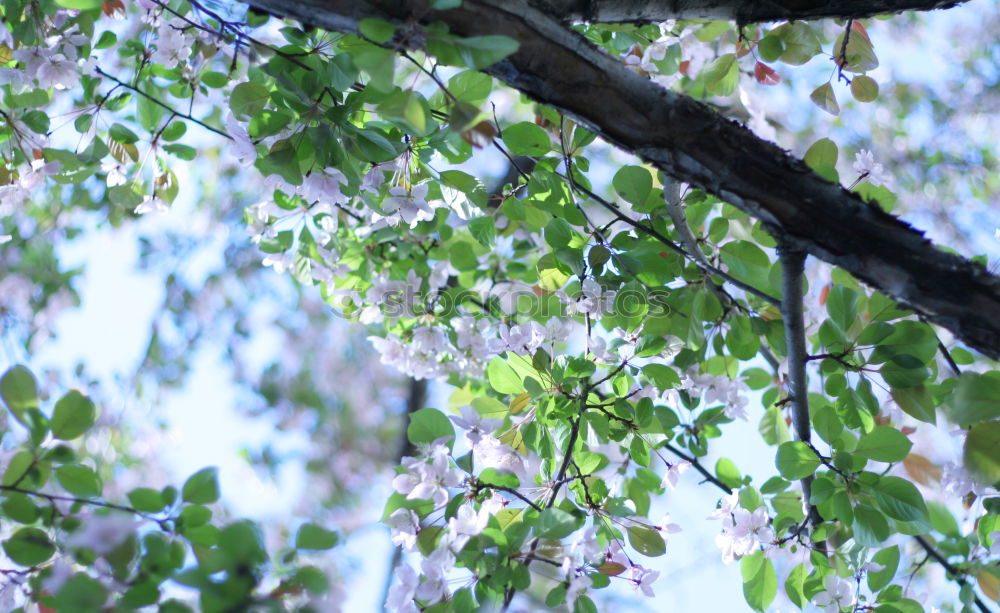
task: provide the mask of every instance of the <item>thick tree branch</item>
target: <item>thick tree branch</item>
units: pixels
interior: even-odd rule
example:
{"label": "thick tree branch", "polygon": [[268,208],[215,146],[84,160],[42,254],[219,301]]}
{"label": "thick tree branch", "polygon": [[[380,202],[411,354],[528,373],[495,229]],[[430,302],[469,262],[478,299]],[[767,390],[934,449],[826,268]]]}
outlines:
{"label": "thick tree branch", "polygon": [[431,11],[426,0],[251,0],[254,5],[272,13],[294,17],[312,26],[355,33],[359,21],[370,16],[404,24],[397,36],[399,46],[420,47],[427,34],[419,24],[439,20],[460,36],[504,35],[519,41],[518,52],[486,71],[525,94],[565,112],[609,142],[634,153],[671,176],[712,193],[761,220],[769,231],[815,256],[840,267],[954,333],[960,340],[992,357],[1000,357],[1000,280],[980,265],[939,250],[909,225],[811,171],[804,163],[691,98],[664,89],[627,69],[619,60],[596,48],[581,36],[522,0],[465,0],[459,9]]}
{"label": "thick tree branch", "polygon": [[860,18],[883,14],[892,14],[910,10],[921,11],[953,7],[965,0],[714,0],[532,0],[536,6],[551,15],[569,22],[634,23],[662,22],[671,19],[709,19],[732,20],[742,24],[784,20],[804,20],[833,17],[846,18]]}

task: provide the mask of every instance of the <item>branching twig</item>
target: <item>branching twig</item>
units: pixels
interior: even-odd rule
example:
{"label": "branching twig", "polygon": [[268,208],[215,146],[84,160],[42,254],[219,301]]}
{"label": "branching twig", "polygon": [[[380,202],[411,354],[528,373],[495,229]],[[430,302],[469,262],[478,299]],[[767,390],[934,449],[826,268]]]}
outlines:
{"label": "branching twig", "polygon": [[119,85],[137,93],[148,100],[170,112],[176,116],[187,120],[197,124],[208,130],[226,138],[232,141],[232,137],[227,133],[217,128],[211,126],[189,114],[183,113],[174,109],[167,104],[141,90],[133,85],[126,83],[107,73],[97,66],[95,72]]}
{"label": "branching twig", "polygon": [[[571,424],[571,429],[564,457],[560,467],[552,484],[552,488],[545,506],[546,509],[553,508],[562,485],[567,481],[566,474],[573,459],[573,449],[578,438],[582,420],[587,407],[587,399],[590,393],[590,382],[584,383],[581,391],[579,412],[576,418]],[[501,613],[507,612],[516,592],[515,588],[508,588],[505,593]],[[529,548],[529,553],[524,563],[525,567],[529,566],[540,540],[537,536],[532,542]]]}
{"label": "branching twig", "polygon": [[719,277],[738,288],[761,299],[766,302],[775,306],[780,306],[780,300],[755,287],[733,277],[715,266],[703,264],[683,248],[653,228],[640,223],[632,219],[623,213],[619,207],[596,194],[582,185],[578,185],[579,190],[613,214],[616,219],[652,237],[662,244],[683,257],[689,259],[709,274]]}
{"label": "branching twig", "polygon": [[168,519],[157,518],[142,512],[132,507],[90,499],[69,496],[50,494],[26,489],[13,485],[0,485],[0,491],[6,491],[13,492],[44,499],[52,503],[57,501],[81,504],[110,509],[117,510],[129,513],[147,520],[155,522],[160,528],[166,532],[172,532]]}
{"label": "branching twig", "polygon": [[[923,536],[918,535],[914,537],[918,544],[924,549],[927,554],[937,562],[950,574],[954,577],[956,582],[960,585],[965,586],[967,582],[963,573],[949,562],[942,554],[935,549],[933,545],[926,540]],[[982,613],[992,613],[986,605],[975,593],[973,596],[975,603]]]}

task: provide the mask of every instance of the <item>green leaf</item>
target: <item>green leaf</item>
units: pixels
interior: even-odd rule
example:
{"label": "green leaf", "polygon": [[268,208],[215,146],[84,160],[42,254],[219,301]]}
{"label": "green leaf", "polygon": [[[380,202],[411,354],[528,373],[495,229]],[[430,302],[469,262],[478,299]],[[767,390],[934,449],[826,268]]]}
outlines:
{"label": "green leaf", "polygon": [[88,10],[100,8],[102,4],[102,0],[56,0],[56,3],[64,8],[74,10]]}
{"label": "green leaf", "polygon": [[758,430],[766,443],[771,446],[782,444],[791,440],[791,436],[784,416],[781,410],[773,405],[766,410],[759,423]]}
{"label": "green leaf", "polygon": [[879,572],[869,572],[867,578],[868,587],[873,592],[877,592],[889,584],[895,576],[898,566],[900,558],[900,551],[897,545],[882,549],[873,556],[871,561],[885,567]]}
{"label": "green leaf", "polygon": [[765,557],[763,552],[756,551],[751,554],[744,556],[741,560],[741,573],[743,580],[743,591],[746,602],[756,611],[765,611],[775,597],[777,590],[777,578],[771,561]]}
{"label": "green leaf", "polygon": [[197,149],[187,145],[176,143],[163,145],[163,150],[185,161],[191,161],[195,159],[198,153]]}
{"label": "green leaf", "polygon": [[844,426],[835,409],[829,405],[825,405],[814,411],[812,417],[813,425],[817,433],[829,444],[834,445],[843,431]]}
{"label": "green leaf", "polygon": [[884,462],[898,462],[907,456],[913,444],[906,435],[894,428],[887,426],[877,426],[871,431],[861,436],[854,453],[861,455],[869,459]]}
{"label": "green leaf", "polygon": [[57,467],[55,471],[56,477],[60,484],[72,495],[83,498],[95,498],[101,495],[102,488],[99,476],[89,467],[77,464],[68,464]]}
{"label": "green leaf", "polygon": [[156,513],[162,511],[166,505],[160,492],[156,489],[140,487],[132,490],[127,494],[130,504],[137,510],[146,513]]}
{"label": "green leaf", "polygon": [[869,362],[875,364],[886,362],[898,356],[911,356],[921,363],[926,364],[932,361],[938,349],[938,341],[932,329],[924,323],[906,320],[894,324],[891,334],[880,340],[869,357]]}
{"label": "green leaf", "polygon": [[546,227],[544,231],[544,237],[546,242],[554,248],[559,248],[568,246],[574,235],[573,229],[566,221],[561,218],[553,218]]}
{"label": "green leaf", "polygon": [[778,60],[781,56],[785,49],[784,41],[778,36],[768,34],[759,41],[757,47],[758,54],[762,61],[767,62],[773,62]]}
{"label": "green leaf", "polygon": [[1000,481],[1000,427],[1000,421],[991,421],[977,424],[971,427],[966,438],[963,457],[965,465],[971,475],[978,481],[985,484],[994,484]]}
{"label": "green leaf", "polygon": [[737,59],[735,53],[727,53],[716,58],[702,70],[701,74],[704,79],[707,90],[714,95],[725,96],[731,95],[735,90],[738,83],[739,71]]}
{"label": "green leaf", "polygon": [[[55,596],[53,603],[56,611],[72,611],[76,613],[100,613],[105,610],[105,605],[108,598],[108,590],[101,582],[81,572],[75,574],[66,581]],[[161,611],[165,610],[161,607]]]}
{"label": "green leaf", "polygon": [[360,33],[368,39],[377,44],[382,44],[388,42],[393,36],[396,30],[396,26],[384,20],[372,18],[367,18],[359,21],[358,26]]}
{"label": "green leaf", "polygon": [[876,547],[888,538],[890,533],[888,523],[883,513],[865,504],[859,504],[854,510],[854,522],[853,527],[855,540],[860,544],[867,547]]}
{"label": "green leaf", "polygon": [[327,530],[320,526],[310,523],[306,523],[301,526],[296,535],[295,547],[298,549],[317,550],[325,550],[330,549],[337,545],[339,541],[339,536],[336,532]]}
{"label": "green leaf", "polygon": [[138,141],[139,137],[131,130],[127,127],[119,123],[115,123],[109,128],[108,135],[113,141],[124,144],[132,144]]}
{"label": "green leaf", "polygon": [[680,378],[676,370],[666,365],[653,363],[655,364],[648,364],[642,368],[643,374],[650,379],[657,388],[662,391],[675,388],[681,384]]}
{"label": "green leaf", "polygon": [[853,97],[860,102],[866,103],[874,101],[878,97],[879,91],[879,84],[873,79],[865,75],[858,75],[853,78],[851,84],[851,92]]}
{"label": "green leaf", "polygon": [[781,56],[781,61],[794,65],[804,64],[821,52],[820,42],[813,28],[804,22],[797,21],[785,24],[771,31],[769,35],[780,37],[784,44],[784,51]]}
{"label": "green leaf", "polygon": [[926,522],[929,520],[927,507],[917,488],[910,482],[902,478],[891,476],[883,476],[872,486],[879,507],[889,517],[903,521],[922,521]]}
{"label": "green leaf", "polygon": [[492,397],[483,396],[472,399],[470,403],[480,416],[489,419],[502,419],[508,415],[510,411],[509,407]]}
{"label": "green leaf", "polygon": [[936,404],[925,385],[920,385],[902,388],[891,388],[892,397],[904,412],[918,420],[932,424],[936,424]]}
{"label": "green leaf", "polygon": [[71,390],[56,402],[50,425],[53,435],[57,438],[64,440],[72,440],[84,434],[95,422],[97,418],[96,406],[88,397],[76,390]]}
{"label": "green leaf", "polygon": [[500,394],[519,394],[526,391],[521,379],[517,375],[513,368],[500,356],[496,356],[488,363],[486,371],[487,377],[491,387]]}
{"label": "green leaf", "polygon": [[433,54],[438,56],[440,61],[452,65],[457,65],[461,64],[477,70],[481,70],[490,66],[516,52],[520,44],[512,38],[498,35],[487,35],[446,41],[440,40],[428,40],[428,50]]}
{"label": "green leaf", "polygon": [[9,558],[19,565],[27,567],[34,566],[48,560],[56,550],[46,532],[37,528],[25,527],[17,530],[10,538],[3,542],[3,548]]}
{"label": "green leaf", "polygon": [[489,216],[484,216],[470,220],[467,227],[472,235],[480,244],[491,250],[495,245],[496,235],[496,228],[494,218]]}
{"label": "green leaf", "polygon": [[182,489],[182,499],[186,502],[194,504],[207,504],[215,502],[219,498],[218,469],[214,467],[208,467],[197,472],[187,479]]}
{"label": "green leaf", "polygon": [[839,115],[840,109],[832,85],[828,82],[816,88],[810,95],[810,98],[818,107],[835,116]]}
{"label": "green leaf", "polygon": [[430,111],[426,99],[418,92],[411,90],[398,90],[382,101],[376,108],[381,117],[398,125],[405,130],[417,135],[424,135],[428,129]]}
{"label": "green leaf", "polygon": [[993,371],[987,374],[969,373],[963,373],[948,405],[948,417],[955,423],[961,425],[967,425],[990,420],[1000,417],[1000,372]]}
{"label": "green leaf", "polygon": [[639,524],[629,525],[627,530],[629,541],[633,548],[640,553],[649,557],[657,557],[663,555],[666,550],[666,544],[660,532],[654,528],[646,525]]}
{"label": "green leaf", "polygon": [[638,166],[624,166],[617,171],[612,181],[613,186],[620,197],[631,204],[640,206],[645,203],[652,189],[652,176],[648,169]]}
{"label": "green leaf", "polygon": [[0,381],[0,395],[8,409],[15,419],[22,424],[26,424],[25,412],[30,409],[37,409],[39,405],[37,382],[32,372],[22,365],[16,365],[6,371]]}
{"label": "green leaf", "polygon": [[738,488],[742,483],[742,476],[737,466],[732,461],[727,458],[719,458],[716,463],[715,468],[715,472],[717,477],[730,488]]}
{"label": "green leaf", "polygon": [[721,257],[731,273],[739,279],[761,287],[768,287],[771,264],[766,254],[756,245],[750,242],[742,240],[736,240],[725,244],[720,250]]}
{"label": "green leaf", "polygon": [[791,602],[801,609],[805,608],[805,603],[809,601],[804,594],[804,585],[808,572],[804,564],[799,564],[790,572],[785,584],[785,592]]}
{"label": "green leaf", "polygon": [[258,83],[252,82],[243,82],[234,87],[230,95],[229,102],[230,108],[237,119],[248,119],[262,110],[268,103],[270,96],[270,92],[268,88]]}
{"label": "green leaf", "polygon": [[413,445],[429,444],[441,438],[454,439],[454,429],[452,423],[443,413],[433,408],[424,408],[411,413],[410,422],[407,428],[407,437]]}
{"label": "green leaf", "polygon": [[[847,62],[843,69],[851,72],[860,73],[868,72],[878,67],[879,63],[871,43],[865,36],[861,36],[856,32],[851,32],[848,41],[845,54]],[[841,33],[836,39],[832,48],[838,65],[840,64],[844,38],[845,34]]]}
{"label": "green leaf", "polygon": [[503,140],[512,154],[536,157],[546,155],[551,149],[549,134],[536,124],[529,122],[519,122],[507,127],[503,131]]}
{"label": "green leaf", "polygon": [[539,538],[554,539],[561,539],[569,535],[577,529],[577,521],[574,516],[558,508],[552,507],[544,510],[541,514],[535,526],[535,533]]}
{"label": "green leaf", "polygon": [[783,477],[790,480],[798,480],[812,475],[822,463],[817,456],[803,441],[789,441],[779,446],[776,458],[776,466]]}

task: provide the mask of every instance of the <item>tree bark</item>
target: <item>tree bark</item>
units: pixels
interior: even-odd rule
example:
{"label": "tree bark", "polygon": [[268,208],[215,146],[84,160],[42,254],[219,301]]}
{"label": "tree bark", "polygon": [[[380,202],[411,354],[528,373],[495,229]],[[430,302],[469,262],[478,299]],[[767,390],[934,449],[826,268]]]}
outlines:
{"label": "tree bark", "polygon": [[432,12],[424,0],[252,0],[252,4],[275,14],[285,15],[324,29],[356,32],[359,19],[373,17],[402,24],[396,43],[418,49],[424,38],[421,24],[440,19],[459,36],[504,35],[519,41],[519,51],[485,71],[536,100],[565,112],[609,142],[636,155],[671,176],[713,194],[761,220],[767,230],[785,242],[841,268],[954,333],[960,340],[992,357],[1000,357],[1000,280],[980,265],[938,249],[911,226],[811,171],[802,161],[693,99],[664,89],[633,72],[557,20],[521,0],[465,0],[459,9]]}
{"label": "tree bark", "polygon": [[553,16],[567,22],[627,23],[638,24],[665,21],[671,19],[708,19],[731,20],[742,24],[786,20],[803,20],[834,17],[847,18],[861,18],[884,14],[892,14],[910,10],[921,11],[954,7],[966,0],[583,0],[532,0],[536,7]]}

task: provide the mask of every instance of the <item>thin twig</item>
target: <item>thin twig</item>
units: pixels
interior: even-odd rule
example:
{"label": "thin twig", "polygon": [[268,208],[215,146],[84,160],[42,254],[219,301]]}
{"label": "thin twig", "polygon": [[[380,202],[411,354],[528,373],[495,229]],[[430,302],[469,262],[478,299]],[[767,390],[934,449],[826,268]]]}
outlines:
{"label": "thin twig", "polygon": [[[942,554],[935,549],[933,545],[926,540],[923,536],[917,535],[914,538],[920,546],[924,549],[926,553],[942,566],[948,573],[955,577],[955,581],[960,585],[965,586],[967,582],[963,573],[949,562]],[[974,602],[982,613],[991,613],[991,611],[981,599],[973,591]]]}
{"label": "thin twig", "polygon": [[709,482],[716,486],[727,494],[732,493],[732,488],[719,479],[708,470],[695,456],[689,456],[668,442],[663,442],[662,446],[683,460],[688,462],[700,473],[705,477],[705,481]]}
{"label": "thin twig", "polygon": [[166,532],[172,532],[168,519],[157,518],[144,513],[133,507],[78,497],[50,494],[26,489],[12,485],[0,485],[0,491],[6,491],[20,493],[26,495],[45,499],[51,503],[57,501],[75,503],[117,510],[129,513],[156,523]]}
{"label": "thin twig", "polygon": [[780,300],[746,283],[735,278],[714,266],[701,263],[691,254],[655,229],[640,223],[625,215],[618,206],[604,199],[582,185],[578,185],[580,191],[609,211],[619,220],[634,228],[647,234],[683,257],[689,259],[705,271],[715,276],[719,276],[727,282],[744,291],[757,297],[774,306],[780,306]]}
{"label": "thin twig", "polygon": [[231,136],[222,130],[213,127],[195,118],[189,114],[183,113],[174,109],[165,103],[136,87],[124,82],[117,78],[103,71],[100,67],[94,69],[96,73],[136,93],[157,105],[172,113],[177,117],[183,118],[199,125],[208,130],[226,138],[232,140]]}

